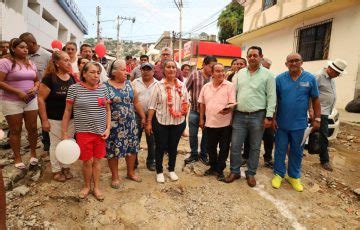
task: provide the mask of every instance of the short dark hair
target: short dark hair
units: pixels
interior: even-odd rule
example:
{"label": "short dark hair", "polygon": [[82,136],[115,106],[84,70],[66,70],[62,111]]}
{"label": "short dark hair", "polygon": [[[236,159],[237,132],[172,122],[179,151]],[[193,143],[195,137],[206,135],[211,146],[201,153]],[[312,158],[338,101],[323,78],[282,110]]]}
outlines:
{"label": "short dark hair", "polygon": [[248,48],[247,53],[248,55],[249,50],[253,49],[254,50],[258,50],[260,57],[263,53],[262,52],[262,48],[257,46],[252,46]]}
{"label": "short dark hair", "polygon": [[214,56],[206,56],[203,61],[203,64],[206,65],[210,64],[212,62],[217,62],[217,58]]}
{"label": "short dark hair", "polygon": [[86,47],[92,48],[92,46],[91,45],[87,43],[83,43],[80,47],[80,54],[85,46]]}
{"label": "short dark hair", "polygon": [[132,58],[132,56],[131,55],[127,55],[125,58],[125,60],[131,60]]}
{"label": "short dark hair", "polygon": [[181,67],[181,72],[185,67],[189,67],[191,70],[191,66],[188,64],[183,64]]}
{"label": "short dark hair", "polygon": [[26,38],[30,37],[34,39],[36,42],[36,40],[33,34],[29,32],[24,32],[26,33],[23,33],[18,37],[22,40],[26,40]]}
{"label": "short dark hair", "polygon": [[148,60],[149,60],[149,56],[147,55],[142,55],[141,54],[140,59],[145,58]]}

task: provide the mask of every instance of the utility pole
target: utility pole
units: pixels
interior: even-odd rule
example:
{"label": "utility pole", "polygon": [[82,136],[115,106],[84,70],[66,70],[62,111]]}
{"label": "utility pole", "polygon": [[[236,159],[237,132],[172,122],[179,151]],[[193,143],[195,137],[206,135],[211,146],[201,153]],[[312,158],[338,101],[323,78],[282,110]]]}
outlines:
{"label": "utility pole", "polygon": [[174,0],[174,2],[178,9],[180,14],[180,23],[179,28],[180,26],[179,31],[180,31],[179,34],[179,64],[180,66],[182,63],[182,22],[183,6],[183,1],[181,0]]}
{"label": "utility pole", "polygon": [[100,6],[97,6],[96,8],[97,24],[97,43],[101,42],[100,41],[100,18],[101,10]]}
{"label": "utility pole", "polygon": [[128,17],[122,17],[118,15],[116,20],[117,26],[116,24],[117,34],[117,40],[116,57],[119,58],[120,58],[121,45],[120,36],[120,26],[125,20],[130,21],[133,23],[135,23],[135,17],[132,18]]}

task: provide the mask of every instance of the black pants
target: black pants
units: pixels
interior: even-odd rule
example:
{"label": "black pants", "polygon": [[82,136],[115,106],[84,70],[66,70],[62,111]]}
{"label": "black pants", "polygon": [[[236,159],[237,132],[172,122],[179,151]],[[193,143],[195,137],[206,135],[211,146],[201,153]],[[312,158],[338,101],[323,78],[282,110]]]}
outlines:
{"label": "black pants", "polygon": [[[148,148],[148,153],[146,161],[147,166],[153,164],[155,161],[155,139],[153,134],[149,135],[151,136],[146,135],[146,141]],[[138,133],[139,145],[142,137],[143,129],[141,126],[141,119],[136,113],[136,120],[138,128]]]}
{"label": "black pants", "polygon": [[176,158],[178,145],[182,134],[185,129],[186,125],[185,121],[178,125],[163,125],[159,123],[156,118],[152,121],[153,130],[155,138],[155,151],[156,173],[163,173],[163,159],[165,151],[167,151],[169,156],[168,169],[170,172],[174,171],[176,162]]}
{"label": "black pants", "polygon": [[[270,128],[266,128],[264,131],[263,137],[262,139],[264,143],[264,148],[265,152],[263,156],[265,161],[267,162],[272,160],[272,154],[274,143],[274,131],[271,126]],[[241,156],[245,159],[248,159],[249,153],[249,142],[247,137],[244,144],[244,145],[243,155]]]}
{"label": "black pants", "polygon": [[320,161],[322,164],[327,163],[329,162],[328,145],[328,136],[329,132],[328,127],[328,116],[326,115],[321,115],[321,120],[320,127],[319,131],[321,135],[320,141],[321,145],[321,150],[319,155],[320,157]]}
{"label": "black pants", "polygon": [[[209,163],[211,168],[221,174],[226,167],[226,161],[228,157],[229,153],[231,138],[231,133],[232,129],[230,125],[226,127],[216,128],[212,128],[206,127],[207,138],[206,141],[206,150],[209,156]],[[219,154],[217,154],[217,147],[219,144]]]}

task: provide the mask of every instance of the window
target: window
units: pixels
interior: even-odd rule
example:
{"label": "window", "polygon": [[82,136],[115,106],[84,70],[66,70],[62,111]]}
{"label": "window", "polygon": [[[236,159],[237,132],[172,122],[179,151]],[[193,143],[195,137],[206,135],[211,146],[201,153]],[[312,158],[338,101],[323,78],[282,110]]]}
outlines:
{"label": "window", "polygon": [[304,61],[323,60],[328,59],[330,39],[331,34],[332,20],[327,21],[312,25],[303,28],[299,28],[297,31],[298,43],[297,52],[301,54]]}
{"label": "window", "polygon": [[263,0],[263,10],[265,10],[277,4],[277,0]]}

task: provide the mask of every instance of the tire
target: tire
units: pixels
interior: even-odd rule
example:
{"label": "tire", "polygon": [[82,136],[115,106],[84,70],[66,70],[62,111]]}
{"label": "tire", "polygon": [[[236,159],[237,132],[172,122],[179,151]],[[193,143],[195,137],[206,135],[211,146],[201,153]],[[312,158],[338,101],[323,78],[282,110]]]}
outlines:
{"label": "tire", "polygon": [[354,113],[360,113],[360,99],[355,100],[355,99],[351,101],[346,105],[345,109],[347,112]]}

